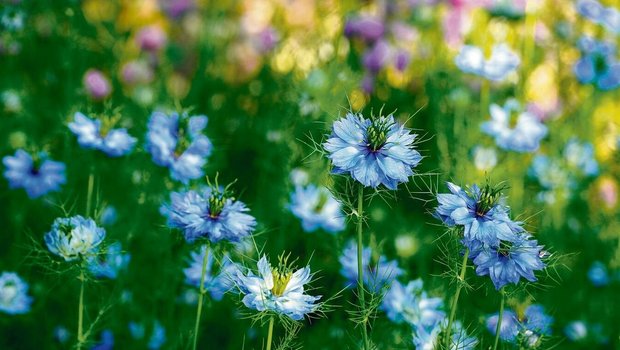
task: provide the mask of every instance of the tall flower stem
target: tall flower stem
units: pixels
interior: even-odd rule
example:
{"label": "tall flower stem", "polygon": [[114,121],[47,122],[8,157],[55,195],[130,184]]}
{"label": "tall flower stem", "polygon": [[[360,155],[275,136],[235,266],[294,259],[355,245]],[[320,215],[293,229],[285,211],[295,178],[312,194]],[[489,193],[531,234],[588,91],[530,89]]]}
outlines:
{"label": "tall flower stem", "polygon": [[452,325],[454,321],[456,314],[459,299],[461,290],[464,284],[469,254],[470,253],[469,249],[466,249],[463,258],[459,275],[458,282],[455,294],[451,304],[450,315],[447,326],[446,330],[445,341],[445,349],[451,349],[451,333]]}
{"label": "tall flower stem", "polygon": [[87,196],[86,211],[86,216],[88,217],[91,215],[92,197],[94,186],[94,172],[91,170],[88,180]]}
{"label": "tall flower stem", "polygon": [[268,334],[267,339],[266,350],[271,350],[273,334],[274,323],[275,317],[272,315],[270,318],[268,329]]}
{"label": "tall flower stem", "polygon": [[[363,184],[360,184],[358,192],[357,213],[357,256],[358,278],[358,296],[360,304],[361,312],[365,313],[365,303],[363,270],[364,270],[362,257],[363,253],[363,192],[364,188]],[[369,347],[367,330],[366,326],[367,320],[365,315],[363,313],[362,325],[363,349],[368,349]]]}
{"label": "tall flower stem", "polygon": [[84,301],[85,279],[85,275],[82,269],[78,278],[80,281],[81,286],[80,289],[79,301],[78,310],[78,321],[77,340],[77,344],[76,346],[77,350],[81,350],[86,340],[85,338],[84,340],[83,327]]}
{"label": "tall flower stem", "polygon": [[206,271],[209,254],[208,244],[204,245],[205,250],[205,254],[203,260],[201,275],[200,284],[200,290],[199,288],[200,293],[199,297],[195,322],[193,338],[193,345],[192,349],[195,350],[197,349],[197,344],[199,329],[200,322],[204,298],[207,291],[204,285],[206,275]]}
{"label": "tall flower stem", "polygon": [[505,300],[505,292],[503,287],[500,291],[501,296],[500,309],[496,328],[496,332],[493,350],[496,350],[499,342],[500,333],[504,310]]}

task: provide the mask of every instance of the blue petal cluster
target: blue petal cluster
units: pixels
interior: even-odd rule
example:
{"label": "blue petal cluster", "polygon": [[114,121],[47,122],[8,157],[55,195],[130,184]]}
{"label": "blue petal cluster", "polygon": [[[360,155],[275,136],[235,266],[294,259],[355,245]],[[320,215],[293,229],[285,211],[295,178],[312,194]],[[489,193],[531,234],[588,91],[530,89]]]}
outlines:
{"label": "blue petal cluster", "polygon": [[345,220],[341,203],[337,201],[328,189],[324,187],[318,187],[314,185],[309,185],[305,187],[301,186],[296,186],[295,191],[291,195],[290,203],[289,207],[292,213],[302,221],[302,227],[305,232],[312,232],[321,229],[331,233],[335,233],[341,231],[345,228]]}
{"label": "blue petal cluster", "polygon": [[115,341],[114,340],[114,336],[111,330],[105,330],[101,332],[101,340],[97,344],[90,348],[90,350],[113,350]]}
{"label": "blue petal cluster", "polygon": [[236,285],[244,296],[243,303],[249,308],[259,311],[270,311],[287,316],[294,320],[301,320],[306,315],[315,311],[318,305],[314,303],[319,300],[322,296],[313,296],[306,294],[304,286],[309,282],[312,276],[309,267],[301,268],[294,272],[290,271],[286,268],[279,267],[274,270],[264,255],[258,262],[258,276],[250,271],[246,274],[239,271],[234,279]]}
{"label": "blue petal cluster", "polygon": [[100,120],[90,118],[79,112],[75,112],[73,121],[68,124],[69,129],[78,137],[78,142],[82,147],[90,149],[97,149],[112,157],[118,157],[130,153],[136,144],[137,139],[129,135],[125,128],[111,129],[106,123],[102,124]]}
{"label": "blue petal cluster", "polygon": [[6,168],[4,175],[9,182],[10,188],[25,188],[27,195],[31,198],[37,198],[50,192],[60,190],[60,186],[66,183],[65,168],[66,168],[64,163],[53,161],[49,159],[46,153],[42,152],[32,156],[24,150],[18,149],[14,156],[4,156],[3,163]]}
{"label": "blue petal cluster", "polygon": [[395,280],[388,291],[385,295],[382,302],[381,309],[385,311],[389,319],[397,323],[406,323],[412,326],[417,326],[430,327],[441,321],[445,318],[445,312],[442,311],[443,305],[443,299],[435,297],[429,297],[423,288],[423,282],[420,278],[409,282],[406,286]]}
{"label": "blue petal cluster", "polygon": [[252,233],[256,225],[256,219],[248,214],[249,208],[242,202],[226,196],[218,189],[207,187],[200,191],[190,190],[186,192],[171,192],[171,204],[164,204],[160,209],[161,213],[168,218],[168,226],[182,230],[186,240],[192,242],[201,237],[206,237],[212,242],[227,240],[233,242],[238,242]]}
{"label": "blue petal cluster", "polygon": [[148,124],[147,143],[147,150],[151,153],[153,160],[157,165],[169,168],[173,179],[180,181],[185,184],[192,179],[196,179],[205,175],[202,168],[206,162],[206,158],[210,155],[212,148],[211,141],[202,133],[207,125],[208,119],[205,115],[191,116],[175,113],[166,114],[157,110],[151,116]]}
{"label": "blue petal cluster", "polygon": [[595,23],[603,26],[604,28],[612,33],[620,34],[620,11],[613,7],[606,7],[596,0],[578,0],[576,4],[576,9],[582,16]]}
{"label": "blue petal cluster", "polygon": [[493,81],[501,81],[507,78],[509,74],[515,71],[520,64],[520,59],[506,44],[500,44],[493,47],[490,58],[487,61],[481,48],[469,45],[464,45],[455,59],[455,63],[460,70],[464,72],[480,76]]}
{"label": "blue petal cluster", "polygon": [[602,287],[607,285],[610,283],[610,279],[609,274],[607,268],[603,263],[599,261],[595,261],[588,270],[587,274],[588,278],[592,284],[596,287]]}
{"label": "blue petal cluster", "polygon": [[120,271],[126,269],[131,257],[129,253],[123,253],[121,244],[118,242],[109,245],[105,250],[90,258],[88,264],[88,268],[95,277],[102,278],[116,279]]}
{"label": "blue petal cluster", "polygon": [[61,257],[66,261],[73,261],[79,259],[96,257],[100,250],[100,246],[104,239],[106,234],[104,229],[97,226],[94,220],[77,215],[69,218],[57,218],[53,223],[51,230],[44,235],[45,242],[50,252]]}
{"label": "blue petal cluster", "polygon": [[[538,304],[532,304],[526,308],[521,316],[517,315],[514,311],[508,309],[504,311],[500,327],[500,338],[505,341],[522,345],[528,348],[535,348],[538,344],[541,336],[546,336],[551,335],[551,329],[554,319],[546,313],[543,307]],[[499,314],[496,313],[488,317],[486,322],[487,328],[493,335],[495,335],[499,318]]]}
{"label": "blue petal cluster", "polygon": [[587,84],[594,84],[601,90],[612,90],[620,86],[620,63],[616,57],[616,48],[614,44],[610,42],[598,41],[590,37],[583,37],[578,41],[578,46],[582,53],[581,59],[576,62],[574,66],[574,72],[580,83]]}
{"label": "blue petal cluster", "polygon": [[224,294],[234,286],[233,278],[237,275],[238,267],[226,255],[222,260],[222,265],[219,270],[219,274],[215,274],[213,265],[215,260],[213,252],[204,245],[198,250],[190,253],[189,266],[183,270],[185,277],[185,283],[195,287],[200,288],[200,284],[202,272],[202,268],[205,255],[208,252],[207,262],[204,281],[204,287],[211,295],[214,300],[221,300]]}
{"label": "blue petal cluster", "polygon": [[28,290],[28,284],[21,279],[15,272],[3,272],[0,276],[0,311],[11,315],[24,314],[30,311],[30,307],[33,299],[27,294]]}
{"label": "blue petal cluster", "polygon": [[[371,262],[372,252],[369,247],[364,247],[362,253],[363,276],[365,286],[371,290],[376,292],[380,291],[383,287],[387,286],[396,278],[403,274],[403,270],[398,267],[396,260],[389,261],[382,254],[376,262]],[[339,259],[342,266],[340,272],[347,280],[347,287],[356,287],[358,278],[357,257],[357,247],[355,241],[349,241]]]}
{"label": "blue petal cluster", "polygon": [[413,168],[417,166],[422,158],[419,152],[412,148],[417,135],[411,133],[409,129],[395,122],[393,116],[381,117],[366,119],[360,114],[347,113],[346,117],[334,122],[332,133],[323,146],[329,153],[328,158],[333,162],[333,172],[339,174],[349,174],[357,181],[368,187],[376,188],[381,184],[390,189],[396,189],[399,183],[407,182],[409,177],[414,174]]}
{"label": "blue petal cluster", "polygon": [[[447,320],[445,318],[439,322],[437,322],[431,326],[425,326],[419,325],[413,328],[413,343],[416,349],[431,350],[441,348],[439,344],[442,341],[440,335],[443,330],[447,328]],[[461,323],[457,321],[453,324],[451,332],[451,338],[450,350],[474,350],[479,342],[477,338],[467,334]]]}

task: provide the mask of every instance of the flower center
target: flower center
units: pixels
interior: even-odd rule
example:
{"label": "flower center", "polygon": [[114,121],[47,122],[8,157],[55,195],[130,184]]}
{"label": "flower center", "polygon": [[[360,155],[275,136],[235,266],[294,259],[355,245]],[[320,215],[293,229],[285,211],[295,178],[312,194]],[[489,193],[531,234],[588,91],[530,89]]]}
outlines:
{"label": "flower center", "polygon": [[274,285],[271,291],[275,296],[281,296],[284,292],[292,276],[292,272],[287,270],[281,272],[278,268],[272,269],[272,272]]}
{"label": "flower center", "polygon": [[214,191],[210,197],[209,200],[208,216],[212,219],[218,218],[222,211],[225,205],[226,197],[222,193]]}
{"label": "flower center", "polygon": [[373,120],[371,124],[367,130],[367,141],[368,145],[373,152],[375,152],[382,148],[385,144],[387,140],[387,137],[391,124],[388,123],[386,119],[382,118]]}
{"label": "flower center", "polygon": [[600,75],[604,73],[608,70],[608,66],[606,58],[603,55],[599,54],[595,54],[593,58],[594,64],[595,75]]}
{"label": "flower center", "polygon": [[510,253],[512,247],[512,243],[507,241],[500,241],[499,248],[498,246],[497,253],[500,255],[504,257],[508,257]]}
{"label": "flower center", "polygon": [[491,210],[498,202],[502,195],[501,191],[502,191],[504,187],[500,186],[493,188],[487,183],[481,190],[479,198],[477,202],[475,211],[477,217],[481,217],[485,216],[487,212]]}

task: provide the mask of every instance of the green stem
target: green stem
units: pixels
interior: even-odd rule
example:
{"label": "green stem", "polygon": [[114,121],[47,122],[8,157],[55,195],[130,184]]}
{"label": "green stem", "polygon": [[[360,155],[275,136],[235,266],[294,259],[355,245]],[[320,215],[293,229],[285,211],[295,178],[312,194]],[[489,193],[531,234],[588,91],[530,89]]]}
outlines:
{"label": "green stem", "polygon": [[83,331],[83,325],[84,303],[85,275],[83,270],[82,270],[79,277],[80,283],[81,283],[79,299],[78,314],[78,323],[77,340],[77,344],[76,346],[77,350],[81,350],[83,345],[85,342]]}
{"label": "green stem", "polygon": [[207,291],[204,285],[206,275],[206,271],[209,254],[209,249],[207,244],[205,244],[205,254],[203,260],[201,275],[200,284],[200,294],[198,302],[194,331],[193,338],[193,350],[197,350],[197,345],[199,328],[202,310],[204,297]]}
{"label": "green stem", "polygon": [[86,217],[90,217],[91,211],[91,206],[92,198],[94,183],[94,172],[92,171],[91,170],[88,180],[87,200],[86,207]]}
{"label": "green stem", "polygon": [[505,292],[503,287],[500,291],[501,297],[500,309],[496,328],[496,332],[493,350],[496,350],[499,343],[500,334],[502,321],[503,317],[505,300]]}
{"label": "green stem", "polygon": [[[360,183],[358,193],[358,203],[357,212],[358,216],[357,225],[357,256],[358,278],[358,291],[361,311],[365,313],[365,304],[363,270],[364,270],[362,257],[363,253],[363,192],[364,186]],[[369,349],[368,336],[366,326],[367,320],[365,315],[363,315],[362,325],[363,349]]]}
{"label": "green stem", "polygon": [[489,112],[490,96],[490,83],[487,79],[483,79],[481,83],[480,98],[480,118],[484,121],[487,117]]}
{"label": "green stem", "polygon": [[451,349],[451,330],[456,314],[459,299],[461,290],[463,286],[465,279],[467,264],[470,251],[466,248],[463,258],[456,291],[451,305],[450,315],[448,323],[446,330],[445,341],[445,349]]}
{"label": "green stem", "polygon": [[268,329],[268,333],[267,340],[266,350],[271,350],[273,334],[274,323],[275,317],[272,315],[270,318]]}

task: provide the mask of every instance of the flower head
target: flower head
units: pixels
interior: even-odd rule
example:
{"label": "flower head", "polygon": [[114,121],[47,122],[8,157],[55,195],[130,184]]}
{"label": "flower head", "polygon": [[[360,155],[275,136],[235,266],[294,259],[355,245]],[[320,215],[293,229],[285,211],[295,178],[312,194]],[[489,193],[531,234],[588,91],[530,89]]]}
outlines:
{"label": "flower head", "polygon": [[125,128],[111,129],[112,120],[106,119],[102,121],[89,118],[80,112],[76,112],[73,121],[68,125],[70,130],[78,137],[78,142],[83,148],[97,149],[102,151],[108,155],[114,157],[121,156],[130,153],[137,141],[134,137],[130,136]]}
{"label": "flower head", "polygon": [[222,264],[219,270],[219,274],[215,274],[213,265],[215,260],[213,253],[210,249],[203,245],[199,250],[191,252],[189,262],[189,266],[183,270],[186,284],[199,288],[202,275],[202,268],[205,255],[208,251],[207,261],[204,282],[204,287],[211,295],[214,300],[221,300],[224,294],[231,289],[234,285],[233,279],[238,270],[237,265],[232,262],[228,256],[225,256],[222,261]]}
{"label": "flower head", "polygon": [[589,37],[582,37],[579,41],[578,45],[582,53],[581,59],[576,62],[574,68],[574,72],[578,80],[583,84],[595,84],[600,90],[611,90],[620,86],[620,62],[615,58],[616,52],[616,46],[610,42],[597,41]]}
{"label": "flower head", "polygon": [[36,198],[53,191],[59,191],[61,185],[66,182],[65,169],[65,164],[60,162],[53,161],[49,159],[46,153],[42,152],[33,156],[21,149],[18,149],[14,156],[5,156],[2,161],[6,168],[4,175],[9,182],[10,188],[24,188],[30,198]]}
{"label": "flower head", "polygon": [[489,59],[485,60],[483,50],[477,47],[469,45],[464,45],[455,59],[455,63],[460,70],[466,73],[478,75],[493,81],[502,81],[520,65],[520,59],[506,44],[501,44],[493,47],[491,55]]}
{"label": "flower head", "polygon": [[440,298],[429,298],[423,288],[423,283],[421,279],[417,279],[409,282],[405,287],[398,281],[394,280],[389,290],[384,296],[381,308],[385,311],[389,319],[398,323],[405,322],[413,326],[419,325],[427,327],[435,324],[445,318],[445,313],[441,310],[443,306],[443,300]]}
{"label": "flower head", "polygon": [[83,84],[87,94],[94,100],[102,100],[106,99],[110,95],[112,91],[112,87],[110,82],[106,75],[102,72],[98,70],[94,69],[89,69],[85,74],[83,80]]}
{"label": "flower head", "polygon": [[249,308],[259,311],[272,311],[289,317],[294,320],[301,320],[306,315],[315,311],[318,306],[315,302],[319,300],[322,296],[311,296],[305,293],[304,285],[308,283],[312,277],[309,266],[294,271],[286,264],[286,259],[281,257],[279,267],[273,268],[264,255],[258,262],[258,276],[251,271],[244,275],[240,270],[236,275],[235,282],[244,296],[243,303]]}
{"label": "flower head", "polygon": [[564,328],[564,332],[568,339],[574,342],[584,340],[588,335],[588,329],[586,325],[583,321],[578,320],[571,322]]}
{"label": "flower head", "polygon": [[581,142],[575,138],[571,138],[565,146],[564,151],[564,157],[570,166],[587,176],[594,176],[598,174],[599,170],[598,164],[594,156],[594,149],[592,144],[588,142]]}
{"label": "flower head", "polygon": [[73,261],[82,258],[88,258],[96,256],[105,237],[105,230],[97,226],[94,220],[77,215],[69,218],[58,218],[54,221],[51,231],[47,232],[44,237],[45,242],[50,252],[61,257],[66,261]]}
{"label": "flower head", "polygon": [[341,231],[345,228],[345,221],[341,203],[336,200],[327,188],[323,187],[317,187],[313,185],[304,187],[300,186],[296,186],[295,191],[291,194],[290,209],[295,216],[301,219],[304,231],[308,232],[312,232],[320,228],[328,232],[333,233]]}
{"label": "flower head", "polygon": [[489,148],[481,146],[476,146],[473,150],[474,165],[478,170],[485,171],[491,170],[493,168],[497,165],[497,154],[494,148]]}
{"label": "flower head", "polygon": [[206,162],[206,158],[210,155],[212,147],[210,140],[202,133],[207,125],[207,117],[202,115],[189,117],[185,114],[172,113],[168,114],[157,111],[152,114],[148,123],[147,144],[147,149],[152,155],[154,162],[158,165],[170,168],[172,178],[185,183],[192,179],[200,178],[204,174],[202,168]]}
{"label": "flower head", "polygon": [[610,283],[610,279],[607,268],[603,263],[599,261],[595,261],[589,269],[587,274],[588,278],[592,284],[596,287],[602,287],[607,285]]}
{"label": "flower head", "polygon": [[[516,343],[524,345],[528,348],[534,348],[539,341],[541,335],[551,335],[550,328],[554,318],[546,314],[543,307],[537,304],[532,304],[526,308],[523,314],[519,315],[509,309],[504,311],[500,328],[500,338],[511,343]],[[497,313],[488,317],[486,322],[487,328],[492,334],[496,334],[497,324],[500,315]]]}
{"label": "flower head", "polygon": [[407,182],[409,177],[413,175],[413,170],[422,158],[419,152],[413,149],[413,143],[417,135],[411,134],[410,130],[395,122],[392,116],[365,119],[361,114],[355,115],[349,112],[346,117],[334,122],[332,134],[323,146],[329,153],[328,157],[332,160],[334,173],[348,173],[356,180],[364,185],[375,188],[382,184],[390,189],[395,189],[399,183]]}
{"label": "flower head", "polygon": [[[413,342],[416,350],[433,350],[437,349],[441,340],[441,334],[443,330],[447,328],[447,319],[444,319],[429,326],[417,325],[413,327]],[[468,335],[461,323],[457,321],[453,324],[451,332],[451,338],[450,350],[474,350],[479,343],[477,338]]]}
{"label": "flower head", "polygon": [[167,41],[167,35],[161,27],[157,25],[151,25],[143,27],[138,33],[136,37],[136,41],[139,47],[143,50],[151,52],[156,52],[162,49],[165,45]]}
{"label": "flower head", "polygon": [[251,234],[256,225],[256,220],[248,214],[249,210],[244,203],[233,198],[227,190],[222,191],[218,188],[207,187],[200,191],[190,190],[186,192],[171,192],[171,203],[163,205],[160,210],[168,219],[168,226],[182,230],[187,241],[192,242],[198,238],[205,237],[214,242],[225,240],[237,242]]}
{"label": "flower head", "polygon": [[[521,328],[521,326],[516,314],[511,310],[506,310],[503,312],[499,335],[502,340],[511,342],[515,340]],[[493,314],[487,318],[486,324],[488,331],[495,335],[497,327],[497,323],[499,319],[499,314]]]}
{"label": "flower head", "polygon": [[102,252],[90,258],[88,264],[89,269],[93,275],[99,278],[117,279],[118,273],[126,268],[130,260],[130,254],[126,253],[123,253],[121,243],[117,242],[111,244]]}
{"label": "flower head", "polygon": [[[370,248],[364,247],[362,251],[362,263],[364,270],[363,276],[365,285],[373,291],[379,291],[384,287],[390,284],[392,280],[403,274],[403,272],[398,266],[396,260],[388,261],[386,257],[381,254],[376,261],[372,261],[372,252]],[[342,266],[340,272],[347,280],[347,286],[351,287],[356,285],[358,279],[357,258],[357,250],[355,241],[349,241],[339,259]]]}
{"label": "flower head", "polygon": [[32,298],[27,294],[28,288],[28,284],[21,279],[15,272],[3,272],[0,276],[0,311],[11,315],[27,313],[30,309],[30,306],[32,302]]}

